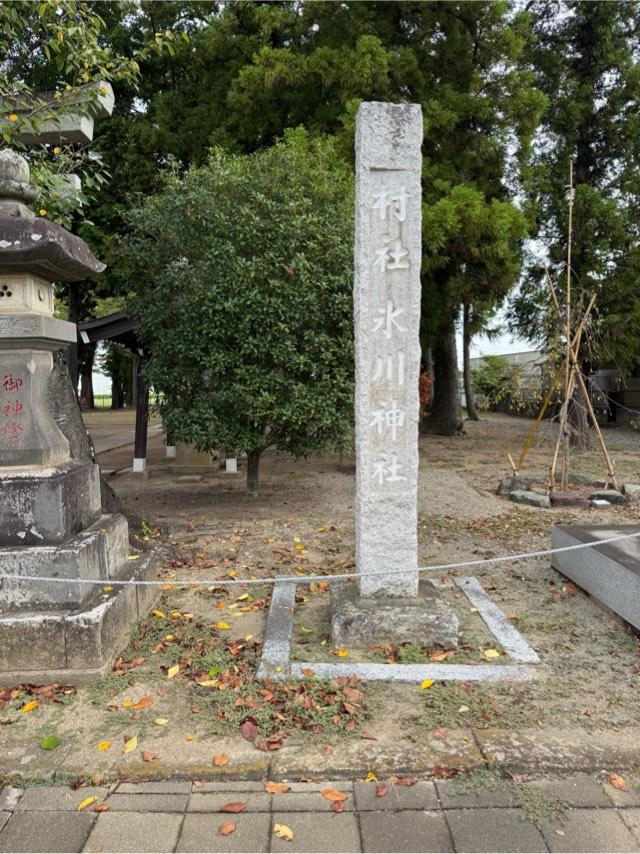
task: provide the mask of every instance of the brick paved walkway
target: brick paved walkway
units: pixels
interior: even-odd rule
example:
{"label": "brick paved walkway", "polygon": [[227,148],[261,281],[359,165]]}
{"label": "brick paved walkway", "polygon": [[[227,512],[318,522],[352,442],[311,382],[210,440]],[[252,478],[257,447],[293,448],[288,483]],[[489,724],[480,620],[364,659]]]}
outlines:
{"label": "brick paved walkway", "polygon": [[[26,789],[6,788],[0,791],[0,852],[8,852],[344,852],[636,852],[640,850],[640,787],[637,780],[625,774],[628,792],[620,791],[595,776],[587,775],[509,783],[496,781],[485,772],[485,776],[454,780],[422,780],[410,786],[390,785],[382,798],[376,794],[377,784],[342,781],[291,784],[290,792],[269,795],[261,782],[194,783],[179,781],[115,785],[109,788],[30,787]],[[348,794],[343,813],[335,814],[320,790],[332,786]],[[279,840],[273,829],[278,822],[293,830],[294,841]],[[240,814],[221,813],[221,808],[232,801],[247,804]],[[222,823],[233,822],[237,829],[228,836],[217,835]],[[77,808],[88,796],[98,799],[80,812]],[[105,812],[91,811],[99,804],[109,805]]]}

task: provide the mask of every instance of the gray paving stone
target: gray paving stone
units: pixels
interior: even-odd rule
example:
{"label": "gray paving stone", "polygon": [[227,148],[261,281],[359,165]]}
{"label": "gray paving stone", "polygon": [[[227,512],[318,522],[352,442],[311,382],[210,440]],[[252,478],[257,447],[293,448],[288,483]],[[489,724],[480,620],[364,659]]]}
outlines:
{"label": "gray paving stone", "polygon": [[443,809],[491,807],[507,807],[514,806],[517,802],[513,784],[497,780],[495,786],[480,786],[465,791],[465,779],[451,780],[436,780],[435,784]]}
{"label": "gray paving stone", "polygon": [[[319,814],[311,812],[281,813],[272,813],[271,820],[270,845],[272,852],[294,852],[304,854],[346,854],[361,851],[359,834],[355,814]],[[275,823],[287,825],[294,832],[294,838],[291,842],[278,838],[273,831]]]}
{"label": "gray paving stone", "polygon": [[241,793],[192,793],[189,799],[187,808],[188,812],[213,812],[218,813],[224,805],[230,803],[245,802],[247,806],[245,812],[269,812],[271,805],[271,794],[264,792],[250,792],[245,795]]}
{"label": "gray paving stone", "polygon": [[65,786],[47,787],[36,786],[25,790],[22,796],[15,806],[15,812],[34,811],[52,811],[68,810],[75,811],[80,803],[88,797],[95,796],[101,800],[105,798],[108,790],[104,788],[83,787],[75,790]]}
{"label": "gray paving stone", "polygon": [[117,791],[107,799],[111,812],[119,811],[138,812],[162,812],[166,813],[175,812],[183,813],[191,796],[187,794],[121,794]]}
{"label": "gray paving stone", "polygon": [[640,786],[636,779],[627,774],[621,774],[627,785],[627,791],[620,790],[610,784],[605,778],[603,781],[603,790],[611,802],[616,806],[626,807],[629,806],[640,806]]}
{"label": "gray paving stone", "polygon": [[204,782],[200,785],[192,784],[191,791],[195,793],[226,792],[236,793],[237,792],[265,792],[264,783],[255,781],[223,781],[219,782]]}
{"label": "gray paving stone", "polygon": [[[271,817],[267,814],[253,814],[228,815],[214,815],[188,814],[185,818],[176,852],[268,852]],[[216,833],[221,824],[228,821],[236,824],[236,830],[228,836],[220,836]]]}
{"label": "gray paving stone", "polygon": [[327,781],[287,782],[292,792],[317,792],[327,788],[332,788],[349,793],[353,792],[353,782],[350,780],[331,780]]}
{"label": "gray paving stone", "polygon": [[520,809],[490,808],[492,809],[473,809],[451,810],[447,812],[447,818],[456,850],[467,852],[546,852],[546,846],[542,836],[536,827],[523,819]]}
{"label": "gray paving stone", "polygon": [[636,808],[625,809],[619,810],[619,815],[625,824],[632,832],[638,841],[640,842],[640,809]]}
{"label": "gray paving stone", "polygon": [[611,805],[610,801],[605,793],[601,784],[591,775],[580,774],[561,779],[547,779],[543,778],[526,781],[522,786],[543,790],[546,794],[563,802],[570,806],[583,807],[607,807]]}
{"label": "gray paving stone", "polygon": [[118,786],[117,793],[120,794],[189,794],[192,789],[192,781],[169,780],[167,781],[153,781],[138,783],[122,783]]}
{"label": "gray paving stone", "polygon": [[[331,801],[327,800],[320,792],[289,792],[273,795],[272,808],[275,811],[304,812],[308,811],[327,812],[331,812]],[[342,789],[340,791],[348,795],[345,803],[344,812],[351,812],[355,809],[353,793],[349,793]]]}
{"label": "gray paving stone", "polygon": [[[563,824],[556,822],[546,822],[542,825],[541,830],[551,852],[597,852],[601,854],[608,852],[638,852],[638,843],[615,809],[574,809],[567,812]],[[565,835],[559,835],[555,830],[562,830]]]}
{"label": "gray paving stone", "polygon": [[0,831],[2,828],[7,822],[11,816],[11,812],[0,812]]}
{"label": "gray paving stone", "polygon": [[391,812],[363,812],[360,816],[363,850],[367,852],[453,852],[451,837],[443,813],[410,811],[392,813]]}
{"label": "gray paving stone", "polygon": [[387,794],[382,797],[375,795],[380,783],[356,783],[355,788],[356,805],[358,810],[429,810],[440,808],[434,784],[427,781],[420,781],[412,786],[397,786],[389,782]]}
{"label": "gray paving stone", "polygon": [[113,852],[151,854],[158,852],[170,852],[174,850],[183,818],[182,814],[168,813],[137,814],[133,821],[130,814],[122,812],[107,812],[99,815],[83,850],[92,854]]}
{"label": "gray paving stone", "polygon": [[0,811],[7,810],[13,810],[23,793],[23,789],[8,786],[0,790]]}
{"label": "gray paving stone", "polygon": [[48,810],[40,813],[33,811],[13,815],[0,832],[0,852],[81,852],[96,818],[95,814],[64,811],[55,812]]}

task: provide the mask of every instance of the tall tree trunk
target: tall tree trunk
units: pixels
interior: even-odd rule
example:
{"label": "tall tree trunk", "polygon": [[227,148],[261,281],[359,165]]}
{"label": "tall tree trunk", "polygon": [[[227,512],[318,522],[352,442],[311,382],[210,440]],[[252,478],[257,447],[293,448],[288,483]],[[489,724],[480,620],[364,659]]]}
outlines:
{"label": "tall tree trunk", "polygon": [[97,344],[93,344],[83,345],[79,352],[80,386],[80,399],[81,407],[86,410],[95,408],[95,404],[92,374],[96,348]]}
{"label": "tall tree trunk", "polygon": [[122,387],[121,383],[118,378],[112,378],[112,386],[111,405],[111,409],[119,409],[123,407],[123,402]]}
{"label": "tall tree trunk", "polygon": [[250,451],[247,456],[247,477],[246,492],[248,496],[255,498],[258,496],[259,472],[259,465],[262,452],[262,449],[255,449],[257,450]]}
{"label": "tall tree trunk", "polygon": [[434,392],[430,417],[425,420],[425,431],[430,434],[450,436],[462,427],[458,381],[458,372],[455,337],[455,327],[452,319],[449,328],[436,342],[432,349],[434,364]]}
{"label": "tall tree trunk", "polygon": [[476,408],[471,379],[470,358],[470,345],[472,336],[471,327],[471,307],[469,303],[465,301],[463,305],[463,376],[467,415],[470,420],[479,421],[479,416]]}

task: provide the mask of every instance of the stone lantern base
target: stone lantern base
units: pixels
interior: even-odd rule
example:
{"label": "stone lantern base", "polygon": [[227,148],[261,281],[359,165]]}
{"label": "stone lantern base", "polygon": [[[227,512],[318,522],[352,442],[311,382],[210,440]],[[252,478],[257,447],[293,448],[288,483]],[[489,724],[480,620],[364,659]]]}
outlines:
{"label": "stone lantern base", "polygon": [[[143,580],[154,578],[154,554],[147,553],[132,561],[128,560],[127,520],[118,514],[101,515],[90,527],[58,546],[11,547],[0,549],[1,574],[9,573],[12,578],[0,581],[0,684],[47,683],[79,684],[91,678],[109,672],[115,656],[125,644],[135,621],[146,614],[157,594],[156,586],[116,586],[112,582],[120,578]],[[20,582],[20,576],[69,578],[69,583],[28,581]],[[73,580],[84,578],[102,579],[105,584],[89,585]]]}

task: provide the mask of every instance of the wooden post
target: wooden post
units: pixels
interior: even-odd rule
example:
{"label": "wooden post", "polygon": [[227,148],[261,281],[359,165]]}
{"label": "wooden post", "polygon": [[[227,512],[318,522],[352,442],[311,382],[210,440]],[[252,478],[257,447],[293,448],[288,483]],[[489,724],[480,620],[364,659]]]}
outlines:
{"label": "wooden post", "polygon": [[144,473],[146,466],[147,440],[149,402],[149,389],[143,374],[145,359],[144,352],[141,347],[138,352],[136,379],[136,412],[133,472]]}

